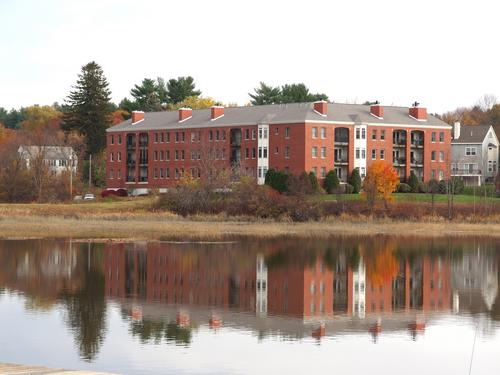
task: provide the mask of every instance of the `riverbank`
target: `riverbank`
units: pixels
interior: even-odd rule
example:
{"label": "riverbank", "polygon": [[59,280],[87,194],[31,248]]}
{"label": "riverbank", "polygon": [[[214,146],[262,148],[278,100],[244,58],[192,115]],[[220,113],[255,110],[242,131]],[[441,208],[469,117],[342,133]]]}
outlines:
{"label": "riverbank", "polygon": [[448,236],[452,235],[471,236],[489,236],[500,237],[500,222],[497,217],[489,221],[482,218],[480,223],[464,219],[450,222],[442,218],[429,216],[418,220],[404,220],[345,215],[327,217],[318,222],[297,223],[248,218],[228,218],[224,216],[200,216],[185,218],[166,212],[155,212],[151,210],[154,198],[148,197],[115,201],[60,204],[0,204],[0,238],[66,238],[124,240],[194,239],[205,240],[247,236],[272,237],[288,236],[325,238],[336,235],[366,235],[385,234],[397,236]]}

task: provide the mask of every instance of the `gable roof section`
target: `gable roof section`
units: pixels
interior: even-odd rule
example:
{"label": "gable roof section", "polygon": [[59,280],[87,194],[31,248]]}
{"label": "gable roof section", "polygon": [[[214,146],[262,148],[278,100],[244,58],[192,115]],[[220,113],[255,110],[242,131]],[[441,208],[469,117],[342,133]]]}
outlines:
{"label": "gable roof section", "polygon": [[452,128],[435,116],[429,115],[426,121],[418,121],[408,115],[408,107],[384,107],[384,118],[380,119],[370,114],[370,105],[328,103],[328,116],[323,116],[314,111],[313,103],[293,103],[289,104],[282,104],[224,108],[224,116],[212,121],[210,108],[192,111],[192,117],[179,124],[178,111],[149,112],[145,113],[145,120],[133,125],[130,119],[107,129],[108,132],[129,131],[139,131],[167,129],[183,129],[221,126],[236,126],[266,124],[317,122],[335,122],[352,124],[359,123],[402,125],[425,127],[435,127]]}
{"label": "gable roof section", "polygon": [[452,140],[452,144],[475,144],[482,143],[487,135],[489,130],[492,128],[491,125],[466,125],[461,127],[460,132],[460,138]]}

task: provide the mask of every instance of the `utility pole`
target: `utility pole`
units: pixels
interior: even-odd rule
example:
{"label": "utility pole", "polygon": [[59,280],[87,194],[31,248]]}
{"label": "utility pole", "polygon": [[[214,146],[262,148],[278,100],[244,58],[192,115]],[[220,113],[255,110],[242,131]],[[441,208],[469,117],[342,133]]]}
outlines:
{"label": "utility pole", "polygon": [[89,159],[89,167],[88,184],[89,188],[91,187],[92,165],[92,154],[90,154]]}
{"label": "utility pole", "polygon": [[72,181],[73,163],[73,155],[70,155],[69,160],[70,158],[70,186],[69,190],[70,196],[70,201],[72,198]]}

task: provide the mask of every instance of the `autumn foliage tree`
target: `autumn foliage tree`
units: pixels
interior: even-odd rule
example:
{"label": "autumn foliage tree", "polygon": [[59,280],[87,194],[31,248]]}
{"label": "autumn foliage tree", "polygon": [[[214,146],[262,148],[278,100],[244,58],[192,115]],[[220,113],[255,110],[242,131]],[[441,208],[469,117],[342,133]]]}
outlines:
{"label": "autumn foliage tree", "polygon": [[373,162],[369,168],[363,183],[364,193],[373,211],[373,209],[377,200],[382,200],[387,210],[387,202],[392,198],[391,195],[395,190],[399,182],[399,177],[393,167],[381,160],[378,160]]}

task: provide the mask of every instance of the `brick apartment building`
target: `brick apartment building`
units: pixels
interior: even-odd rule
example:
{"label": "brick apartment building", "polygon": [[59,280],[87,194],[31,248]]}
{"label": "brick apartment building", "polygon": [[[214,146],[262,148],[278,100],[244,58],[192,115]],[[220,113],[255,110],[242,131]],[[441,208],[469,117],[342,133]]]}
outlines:
{"label": "brick apartment building", "polygon": [[410,107],[386,107],[379,105],[366,105],[331,103],[320,101],[313,103],[299,103],[227,108],[216,106],[209,109],[193,110],[187,108],[166,112],[133,112],[132,118],[112,127],[107,130],[107,187],[132,189],[143,188],[161,188],[174,185],[181,176],[188,172],[196,178],[203,178],[212,168],[227,169],[236,166],[249,175],[255,176],[259,184],[264,183],[266,171],[271,168],[296,174],[313,171],[321,181],[329,170],[335,170],[341,181],[345,182],[354,168],[359,168],[362,178],[374,160],[384,160],[393,165],[402,181],[406,181],[412,169],[421,180],[442,179],[449,176],[451,127],[434,116],[427,114],[427,110],[417,105]]}

